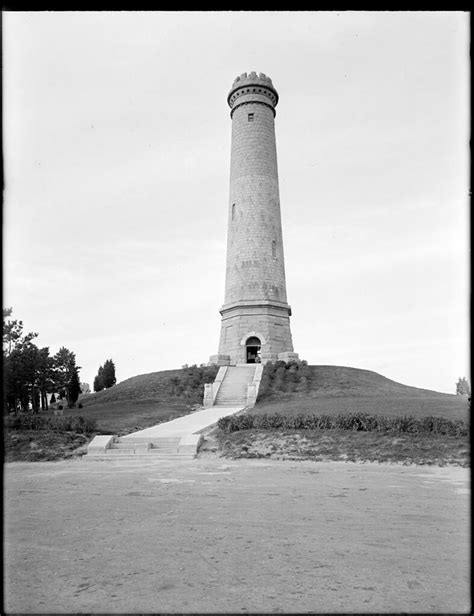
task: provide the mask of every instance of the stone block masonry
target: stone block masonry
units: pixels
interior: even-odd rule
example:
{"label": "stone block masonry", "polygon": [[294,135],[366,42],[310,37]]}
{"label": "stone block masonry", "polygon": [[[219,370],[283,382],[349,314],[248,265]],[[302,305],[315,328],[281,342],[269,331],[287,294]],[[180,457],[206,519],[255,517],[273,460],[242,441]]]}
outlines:
{"label": "stone block masonry", "polygon": [[225,303],[220,312],[222,316],[221,333],[218,355],[212,356],[210,361],[221,365],[272,361],[297,357],[293,350],[289,319],[292,311],[287,301],[275,131],[275,110],[279,96],[271,80],[267,75],[252,73],[237,77],[228,96],[228,103],[231,108],[232,132]]}

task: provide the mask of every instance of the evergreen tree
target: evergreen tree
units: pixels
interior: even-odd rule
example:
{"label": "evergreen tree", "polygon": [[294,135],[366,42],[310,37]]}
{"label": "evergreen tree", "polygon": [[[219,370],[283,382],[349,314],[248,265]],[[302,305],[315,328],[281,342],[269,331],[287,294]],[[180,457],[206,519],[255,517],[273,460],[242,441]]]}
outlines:
{"label": "evergreen tree", "polygon": [[9,356],[13,350],[29,344],[32,340],[38,336],[38,333],[29,333],[25,335],[23,333],[23,321],[11,320],[9,318],[12,314],[13,308],[8,308],[3,310],[3,351],[4,357]]}
{"label": "evergreen tree", "polygon": [[115,370],[115,366],[113,361],[110,359],[105,361],[103,368],[103,383],[105,388],[109,388],[116,384]]}
{"label": "evergreen tree", "polygon": [[67,389],[67,395],[69,409],[70,408],[74,407],[76,403],[81,392],[79,376],[77,367],[75,368],[71,376]]}
{"label": "evergreen tree", "polygon": [[63,346],[54,357],[50,357],[48,346],[40,349],[32,342],[39,334],[35,333],[23,334],[23,321],[11,320],[12,308],[3,309],[3,350],[4,372],[4,410],[16,412],[19,410],[28,411],[31,405],[33,412],[48,409],[47,394],[54,391],[59,391],[59,397],[65,396],[69,399],[70,383],[73,376],[80,369],[76,365],[75,354]]}
{"label": "evergreen tree", "polygon": [[54,377],[55,389],[59,391],[59,398],[66,397],[68,404],[70,403],[69,394],[69,384],[75,371],[81,369],[76,364],[75,354],[63,346],[53,358]]}
{"label": "evergreen tree", "polygon": [[98,372],[95,378],[94,377],[94,382],[93,386],[94,388],[94,392],[99,392],[103,390],[105,386],[104,383],[104,370],[103,366],[99,366]]}

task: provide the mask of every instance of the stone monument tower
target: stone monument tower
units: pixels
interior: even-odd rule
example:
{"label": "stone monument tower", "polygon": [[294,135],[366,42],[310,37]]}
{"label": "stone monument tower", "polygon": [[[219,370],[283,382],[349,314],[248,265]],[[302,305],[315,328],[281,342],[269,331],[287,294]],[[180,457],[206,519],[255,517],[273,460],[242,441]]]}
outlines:
{"label": "stone monument tower", "polygon": [[279,96],[269,76],[252,72],[243,74],[235,79],[227,98],[231,110],[232,128],[230,186],[225,301],[220,311],[222,321],[218,355],[211,356],[210,363],[221,365],[231,365],[297,359],[298,355],[294,353],[289,320],[291,309],[287,302],[280,206],[274,119]]}

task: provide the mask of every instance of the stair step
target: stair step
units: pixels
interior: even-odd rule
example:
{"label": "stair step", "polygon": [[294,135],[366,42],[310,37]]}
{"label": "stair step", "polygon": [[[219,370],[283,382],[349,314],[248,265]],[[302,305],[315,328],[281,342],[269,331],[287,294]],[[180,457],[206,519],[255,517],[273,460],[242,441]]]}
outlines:
{"label": "stair step", "polygon": [[245,365],[241,366],[232,366],[227,369],[226,373],[217,393],[214,403],[215,406],[236,407],[241,408],[245,407],[247,403],[248,385],[252,383],[255,375],[256,366],[252,365]]}
{"label": "stair step", "polygon": [[120,438],[116,439],[115,443],[122,443],[127,445],[136,444],[140,444],[152,442],[161,443],[178,443],[181,437],[171,436],[173,437],[165,437],[157,436],[159,437],[141,436],[135,436],[128,438]]}
{"label": "stair step", "polygon": [[242,399],[246,400],[247,398],[247,394],[244,394],[246,395],[232,393],[222,392],[223,393],[218,393],[217,397],[222,398],[231,398]]}
{"label": "stair step", "polygon": [[220,398],[242,399],[246,399],[247,397],[247,396],[223,393],[221,394],[218,393],[217,397]]}
{"label": "stair step", "polygon": [[195,454],[187,452],[165,452],[158,450],[150,449],[148,455],[152,455],[150,456],[161,458],[159,457],[179,458],[194,457]]}
{"label": "stair step", "polygon": [[82,457],[85,460],[109,460],[113,458],[129,460],[139,459],[142,460],[146,459],[159,460],[183,460],[195,458],[196,454],[190,453],[165,453],[161,452],[155,453],[144,452],[130,453],[124,453],[123,449],[119,454],[117,449],[110,453],[112,450],[108,449],[108,453],[88,454]]}
{"label": "stair step", "polygon": [[223,383],[219,389],[219,391],[223,391],[228,390],[233,391],[233,390],[241,392],[247,392],[248,387],[247,383],[243,385],[239,386],[237,386],[229,384],[225,384]]}

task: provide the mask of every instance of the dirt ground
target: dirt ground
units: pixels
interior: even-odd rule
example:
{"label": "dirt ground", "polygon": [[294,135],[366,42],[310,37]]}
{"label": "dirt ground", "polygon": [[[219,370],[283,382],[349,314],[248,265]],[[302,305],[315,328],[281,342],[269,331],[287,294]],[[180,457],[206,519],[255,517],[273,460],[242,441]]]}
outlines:
{"label": "dirt ground", "polygon": [[4,612],[9,613],[132,613],[359,612],[421,612],[470,613],[469,469],[334,462],[299,462],[260,460],[226,460],[209,455],[190,461],[131,461],[89,462],[83,459],[37,463],[11,463],[4,466]]}

